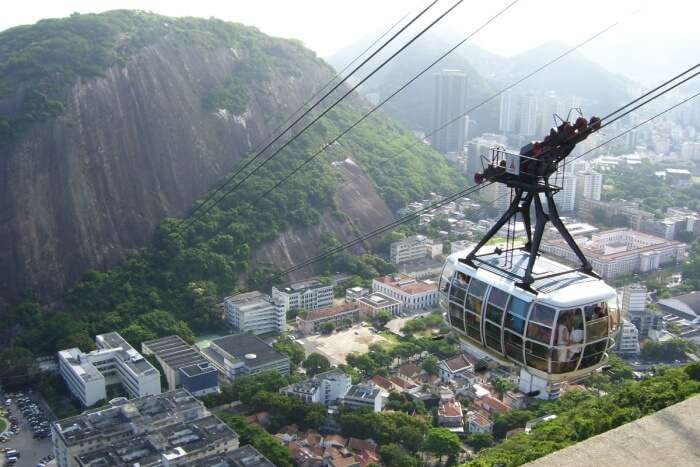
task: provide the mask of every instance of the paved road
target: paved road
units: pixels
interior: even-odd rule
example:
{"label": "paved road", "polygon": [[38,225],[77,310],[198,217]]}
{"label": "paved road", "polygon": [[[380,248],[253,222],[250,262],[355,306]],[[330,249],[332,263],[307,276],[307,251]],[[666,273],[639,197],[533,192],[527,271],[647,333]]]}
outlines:
{"label": "paved road", "polygon": [[418,317],[422,317],[431,314],[431,312],[422,312],[417,314],[404,317],[396,318],[392,320],[387,323],[386,328],[394,333],[400,335],[404,335],[400,331],[407,322]]}
{"label": "paved road", "polygon": [[[17,450],[21,453],[18,462],[14,465],[17,467],[35,467],[41,459],[51,453],[53,450],[51,438],[37,439],[33,438],[30,426],[13,399],[11,407],[12,414],[18,418],[21,430],[20,433],[1,446]],[[5,461],[4,455],[2,455],[1,465],[4,465]]]}

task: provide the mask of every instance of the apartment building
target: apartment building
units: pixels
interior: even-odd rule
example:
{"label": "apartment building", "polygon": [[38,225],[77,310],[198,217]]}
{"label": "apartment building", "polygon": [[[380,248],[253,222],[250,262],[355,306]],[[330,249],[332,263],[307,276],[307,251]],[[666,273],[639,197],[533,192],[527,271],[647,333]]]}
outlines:
{"label": "apartment building", "polygon": [[351,378],[341,370],[337,369],[318,374],[307,380],[280,389],[279,393],[299,398],[307,402],[318,403],[328,406],[343,398],[348,392],[352,384]]}
{"label": "apartment building", "polygon": [[81,403],[85,407],[89,407],[100,401],[105,401],[107,397],[107,387],[114,384],[121,384],[131,397],[140,397],[161,394],[160,373],[140,354],[134,349],[116,332],[96,336],[96,344],[97,350],[85,353],[76,348],[62,350],[58,352],[59,372],[71,392]]}
{"label": "apartment building", "polygon": [[284,375],[290,374],[290,358],[276,351],[269,345],[259,338],[250,334],[233,334],[213,340],[208,348],[204,349],[203,354],[210,362],[226,379],[233,380],[241,376],[257,374],[265,371],[274,370]]}
{"label": "apartment building", "polygon": [[399,241],[391,243],[390,248],[390,259],[392,263],[397,264],[418,260],[428,257],[433,258],[441,254],[443,246],[441,243],[422,235],[413,235]]}
{"label": "apartment building", "polygon": [[419,310],[429,310],[437,307],[438,293],[437,282],[430,280],[424,280],[420,281],[412,277],[402,274],[388,275],[373,279],[372,290],[401,302],[401,312],[408,313],[415,312]]}
{"label": "apartment building", "polygon": [[308,310],[327,307],[333,305],[334,293],[333,285],[329,284],[322,284],[317,278],[304,281],[278,286],[272,286],[272,298],[275,303],[280,305],[284,308],[285,312],[301,310]]}
{"label": "apartment building", "polygon": [[[683,243],[669,240],[629,229],[614,229],[596,234],[587,240],[580,237],[577,241],[583,252],[591,263],[594,270],[604,278],[613,278],[621,275],[642,272],[654,271],[665,265],[683,260],[688,246]],[[542,251],[565,259],[574,262],[579,261],[563,239],[543,241]]]}
{"label": "apartment building", "polygon": [[109,405],[52,423],[52,438],[57,467],[90,467],[120,465],[160,466],[167,465],[189,465],[212,454],[231,452],[239,447],[238,435],[216,417],[207,411],[202,403],[185,390],[180,390],[128,400],[117,400]]}
{"label": "apartment building", "polygon": [[257,335],[272,332],[284,332],[286,329],[286,311],[285,307],[275,302],[269,295],[257,291],[253,291],[228,297],[223,302],[225,314],[230,325],[235,329],[241,332],[250,332]]}
{"label": "apartment building", "polygon": [[194,347],[186,343],[183,339],[176,335],[173,335],[142,343],[142,354],[147,355],[154,355],[161,367],[168,382],[169,390],[174,390],[182,386],[196,396],[206,395],[210,393],[219,392],[218,372],[202,354]]}
{"label": "apartment building", "polygon": [[621,329],[618,335],[617,352],[623,355],[638,355],[640,351],[639,338],[639,332],[636,326],[630,321],[626,319],[623,319]]}
{"label": "apartment building", "polygon": [[578,200],[577,204],[580,204],[582,199],[590,199],[596,201],[600,201],[602,192],[602,174],[593,170],[583,170],[576,174],[577,181],[576,182],[577,200]]}

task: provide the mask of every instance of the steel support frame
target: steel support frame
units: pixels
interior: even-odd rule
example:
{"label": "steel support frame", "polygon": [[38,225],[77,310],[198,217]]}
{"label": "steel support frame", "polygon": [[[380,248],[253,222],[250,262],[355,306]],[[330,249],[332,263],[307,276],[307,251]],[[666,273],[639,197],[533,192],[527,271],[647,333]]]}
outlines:
{"label": "steel support frame", "polygon": [[[479,252],[498,232],[508,221],[519,213],[521,214],[527,235],[527,243],[520,249],[529,253],[528,263],[519,285],[527,289],[536,279],[532,273],[536,259],[540,252],[540,247],[543,235],[547,222],[551,222],[561,236],[577,257],[581,263],[581,267],[572,270],[578,270],[594,277],[599,277],[593,273],[591,265],[561,220],[553,196],[559,190],[545,182],[544,186],[539,184],[528,187],[512,187],[515,193],[507,210],[478,243],[476,247],[461,261],[473,267],[477,267],[474,262],[477,258]],[[534,202],[535,220],[534,233],[532,228],[530,216],[533,202]],[[539,193],[543,193],[547,201],[548,210],[545,212]],[[502,270],[504,276],[513,276],[513,272]],[[496,253],[500,255],[503,251],[496,249]],[[501,269],[493,265],[489,265],[494,268]]]}

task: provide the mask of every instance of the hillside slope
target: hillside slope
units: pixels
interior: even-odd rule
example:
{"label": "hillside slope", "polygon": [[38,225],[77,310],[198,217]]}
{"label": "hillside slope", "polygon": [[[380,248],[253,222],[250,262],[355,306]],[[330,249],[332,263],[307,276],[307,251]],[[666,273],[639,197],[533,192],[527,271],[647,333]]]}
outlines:
{"label": "hillside slope", "polygon": [[[271,38],[249,27],[214,20],[174,19],[141,12],[116,11],[98,15],[80,15],[58,20],[46,20],[0,33],[0,228],[0,244],[10,247],[0,249],[0,300],[11,302],[27,293],[46,301],[74,284],[89,268],[106,269],[116,264],[128,250],[146,245],[158,223],[167,216],[185,216],[194,202],[227,173],[288,115],[331,76],[331,69],[296,42]],[[308,154],[313,139],[294,147],[269,176],[289,167],[294,157]],[[363,171],[345,182],[388,188],[375,173],[371,182]],[[390,211],[383,205],[361,227],[370,229],[384,222]],[[365,196],[377,205],[375,190],[355,190],[359,207]],[[298,247],[299,254],[314,254],[316,247],[312,241]],[[317,137],[334,134],[331,126],[318,125]],[[358,159],[361,166],[372,172],[372,158]],[[401,201],[385,190],[381,195],[393,203]],[[363,105],[356,97],[345,114]],[[433,182],[415,189],[440,189]],[[397,127],[388,131],[391,139],[402,131]]]}

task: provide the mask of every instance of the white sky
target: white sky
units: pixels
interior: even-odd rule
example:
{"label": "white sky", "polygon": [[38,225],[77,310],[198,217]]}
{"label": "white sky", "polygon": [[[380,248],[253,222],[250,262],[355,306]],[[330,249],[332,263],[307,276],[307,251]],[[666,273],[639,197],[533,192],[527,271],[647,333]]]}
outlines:
{"label": "white sky", "polygon": [[[623,17],[622,24],[581,51],[615,72],[624,72],[639,81],[659,73],[661,77],[676,70],[678,63],[697,62],[700,54],[693,46],[700,43],[700,29],[696,25],[700,12],[700,2],[689,0],[650,1],[646,0],[522,0],[473,39],[474,43],[490,51],[505,55],[512,55],[552,39],[573,43]],[[424,0],[197,0],[193,1],[157,0],[1,0],[0,31],[16,25],[33,23],[42,18],[66,16],[73,12],[98,12],[122,8],[147,10],[170,16],[185,16],[214,17],[255,26],[268,34],[299,39],[322,56],[327,56],[360,38],[379,34],[409,11],[413,12],[429,2]],[[512,0],[465,0],[435,31],[463,36]],[[435,16],[456,0],[440,0],[431,12]],[[643,11],[632,16],[627,15],[641,6]]]}

